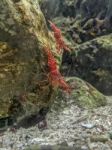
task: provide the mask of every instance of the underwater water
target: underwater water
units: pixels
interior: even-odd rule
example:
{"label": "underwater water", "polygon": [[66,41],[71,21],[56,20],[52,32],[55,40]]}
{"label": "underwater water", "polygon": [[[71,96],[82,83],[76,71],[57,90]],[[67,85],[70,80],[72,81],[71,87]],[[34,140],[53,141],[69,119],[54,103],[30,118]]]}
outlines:
{"label": "underwater water", "polygon": [[66,150],[112,150],[112,0],[30,0],[1,0],[0,3],[0,150],[49,150],[53,149]]}

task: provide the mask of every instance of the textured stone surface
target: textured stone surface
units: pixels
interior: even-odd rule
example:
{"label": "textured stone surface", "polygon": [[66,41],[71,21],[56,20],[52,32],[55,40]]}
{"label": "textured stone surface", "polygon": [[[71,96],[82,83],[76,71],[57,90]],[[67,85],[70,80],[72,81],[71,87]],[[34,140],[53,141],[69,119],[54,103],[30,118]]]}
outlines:
{"label": "textured stone surface", "polygon": [[[100,106],[105,106],[107,102],[106,99],[106,97],[98,91],[92,86],[87,82],[84,81],[78,78],[74,77],[69,77],[71,78],[67,78],[67,80],[70,85],[72,89],[71,94],[67,96],[67,95],[60,91],[57,96],[57,100],[55,100],[54,105],[55,109],[57,105],[57,111],[58,109],[59,101],[56,101],[62,99],[60,102],[60,105],[62,106],[62,110],[65,106],[66,108],[69,102],[70,105],[70,102],[72,106],[72,104],[77,105],[82,108],[86,108],[88,109],[93,108],[91,109],[96,108]],[[64,101],[68,101],[68,103],[64,103],[66,102]]]}
{"label": "textured stone surface", "polygon": [[49,72],[45,69],[47,60],[43,51],[43,47],[48,44],[52,49],[56,49],[54,44],[53,39],[49,33],[46,24],[45,19],[39,7],[38,0],[21,0],[17,1],[11,0],[1,0],[0,3],[0,116],[2,117],[7,116],[7,114],[16,115],[14,116],[25,113],[32,111],[36,111],[47,104],[52,94],[48,84],[47,73]]}

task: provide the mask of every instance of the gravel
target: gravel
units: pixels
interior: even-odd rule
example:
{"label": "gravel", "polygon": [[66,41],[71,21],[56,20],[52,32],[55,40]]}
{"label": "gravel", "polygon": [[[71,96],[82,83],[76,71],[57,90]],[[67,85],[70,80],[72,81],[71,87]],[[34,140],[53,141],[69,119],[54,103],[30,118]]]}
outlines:
{"label": "gravel", "polygon": [[[112,102],[110,105],[110,102],[107,106],[98,108],[91,111],[92,110],[87,110],[85,109],[83,110],[77,106],[71,105],[70,104],[64,108],[59,111],[58,112],[53,109],[49,112],[46,119],[48,124],[46,129],[44,130],[39,130],[37,125],[34,126],[27,129],[21,128],[19,129],[15,132],[10,131],[9,129],[2,134],[0,136],[0,150],[23,150],[28,146],[30,146],[34,144],[41,145],[60,145],[64,143],[65,145],[72,146],[78,146],[83,150],[112,150],[112,141],[109,135],[112,133]],[[96,137],[95,141],[90,140]],[[101,138],[105,138],[105,140],[103,139]]]}

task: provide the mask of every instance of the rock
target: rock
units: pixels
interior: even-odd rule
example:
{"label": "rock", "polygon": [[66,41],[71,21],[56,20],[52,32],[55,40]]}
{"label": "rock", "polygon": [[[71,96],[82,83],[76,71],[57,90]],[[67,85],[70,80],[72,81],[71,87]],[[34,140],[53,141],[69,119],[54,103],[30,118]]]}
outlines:
{"label": "rock", "polygon": [[49,83],[46,74],[49,72],[46,69],[47,59],[43,50],[43,47],[50,44],[51,49],[55,50],[55,45],[52,37],[47,28],[46,22],[42,12],[41,11],[39,5],[38,0],[33,0],[35,1],[29,0],[19,1],[9,0],[0,1],[0,118],[9,117],[9,116],[16,117],[26,115],[30,115],[38,112],[41,108],[46,107],[51,97],[53,89],[51,93],[51,87],[49,87]]}
{"label": "rock", "polygon": [[109,136],[112,141],[112,130],[110,133],[109,131]]}
{"label": "rock", "polygon": [[82,123],[81,125],[83,128],[90,129],[94,128],[96,126],[93,124],[88,123],[86,124]]}
{"label": "rock", "polygon": [[61,102],[55,100],[54,104],[56,109],[57,106],[57,109],[60,108],[59,105],[60,102],[63,108],[65,104],[66,107],[67,104],[71,104],[74,103],[74,105],[77,105],[83,108],[93,108],[106,105],[106,100],[105,96],[98,91],[92,86],[87,82],[75,77],[67,78],[67,80],[70,85],[72,89],[72,91],[70,95],[68,96],[62,92],[60,91],[57,96],[57,100],[61,99]]}
{"label": "rock", "polygon": [[[100,37],[93,40],[80,45],[75,48],[76,53],[77,51],[77,57],[75,53],[75,51],[69,58],[69,62],[71,58],[72,59],[71,68],[67,74],[70,76],[78,76],[92,84],[94,86],[101,92],[105,94],[110,95],[112,94],[112,75],[111,77],[112,71],[112,66],[111,68],[112,60],[112,41],[111,43],[112,38],[112,34],[108,34],[110,35]],[[70,68],[70,64],[66,65]],[[64,71],[65,73],[65,68]]]}
{"label": "rock", "polygon": [[104,143],[108,141],[109,139],[110,138],[106,135],[95,135],[90,137],[91,142],[103,142]]}

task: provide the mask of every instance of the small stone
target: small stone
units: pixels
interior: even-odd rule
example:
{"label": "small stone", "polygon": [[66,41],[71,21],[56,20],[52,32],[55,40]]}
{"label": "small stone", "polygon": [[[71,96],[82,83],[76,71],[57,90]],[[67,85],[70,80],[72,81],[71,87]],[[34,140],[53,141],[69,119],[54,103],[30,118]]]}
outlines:
{"label": "small stone", "polygon": [[108,141],[109,139],[107,135],[94,135],[90,137],[91,142],[103,142],[104,143]]}
{"label": "small stone", "polygon": [[88,150],[88,147],[84,145],[81,147],[81,150]]}
{"label": "small stone", "polygon": [[112,141],[112,131],[110,132],[109,133],[109,137]]}
{"label": "small stone", "polygon": [[83,124],[82,122],[81,126],[87,129],[91,129],[95,127],[95,124],[89,124],[91,123]]}

